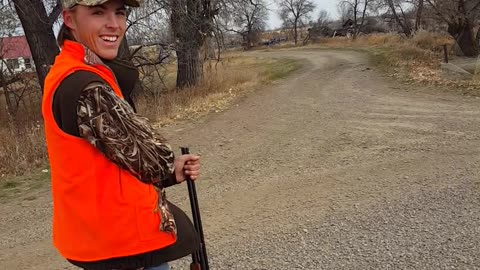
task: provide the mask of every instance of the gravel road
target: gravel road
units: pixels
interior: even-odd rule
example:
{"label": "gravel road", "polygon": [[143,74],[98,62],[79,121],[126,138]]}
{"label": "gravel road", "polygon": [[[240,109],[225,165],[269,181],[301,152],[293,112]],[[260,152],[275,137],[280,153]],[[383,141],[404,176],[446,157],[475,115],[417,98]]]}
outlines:
{"label": "gravel road", "polygon": [[[407,86],[391,80],[369,65],[366,56],[357,52],[317,50],[298,50],[257,53],[261,57],[292,57],[301,59],[305,66],[289,78],[262,89],[240,101],[225,112],[210,115],[198,121],[167,127],[163,131],[175,146],[189,145],[192,151],[202,154],[203,176],[197,185],[211,269],[480,269],[480,99],[455,95],[429,88]],[[0,269],[75,269],[59,257],[51,246],[50,237],[51,198],[46,188],[39,192],[36,200],[17,199],[0,206]],[[186,186],[173,187],[169,193],[170,199],[188,211],[189,207]],[[173,269],[188,269],[189,258],[172,263]]]}

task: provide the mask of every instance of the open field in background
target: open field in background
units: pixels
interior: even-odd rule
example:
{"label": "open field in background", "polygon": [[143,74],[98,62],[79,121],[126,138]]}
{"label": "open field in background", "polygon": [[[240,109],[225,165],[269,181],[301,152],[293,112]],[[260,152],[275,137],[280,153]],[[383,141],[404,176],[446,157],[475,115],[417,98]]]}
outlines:
{"label": "open field in background", "polygon": [[[159,74],[164,74],[163,82],[158,78],[152,78],[150,87],[167,88],[158,94],[138,97],[137,105],[140,114],[147,117],[157,126],[162,126],[183,120],[196,118],[205,114],[220,111],[249,92],[255,91],[258,87],[284,77],[300,67],[300,63],[294,60],[282,59],[283,60],[244,56],[240,53],[231,53],[223,56],[222,62],[213,61],[205,64],[205,81],[193,89],[175,90],[176,71],[174,64],[168,66]],[[37,187],[42,183],[48,182],[48,172],[41,172],[48,168],[43,129],[40,111],[40,94],[31,96],[30,106],[21,107],[16,124],[8,120],[7,114],[2,111],[3,117],[0,123],[0,199],[7,197],[14,196],[23,190]],[[0,106],[3,111],[5,107],[4,96],[0,94]]]}

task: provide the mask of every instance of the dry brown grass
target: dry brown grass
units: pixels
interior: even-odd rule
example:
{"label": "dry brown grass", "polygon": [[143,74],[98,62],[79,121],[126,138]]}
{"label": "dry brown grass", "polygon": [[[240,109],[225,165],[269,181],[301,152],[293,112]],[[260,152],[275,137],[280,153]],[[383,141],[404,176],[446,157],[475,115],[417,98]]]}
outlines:
{"label": "dry brown grass", "polygon": [[28,80],[22,80],[21,83],[16,83],[9,85],[9,90],[14,91],[18,94],[23,92],[23,96],[14,116],[8,113],[3,90],[0,93],[0,176],[7,174],[11,174],[18,175],[30,170],[32,168],[36,168],[45,164],[46,158],[46,151],[44,141],[43,125],[41,121],[40,105],[41,103],[41,96],[37,80],[33,77]]}
{"label": "dry brown grass", "polygon": [[9,127],[0,127],[0,164],[2,165],[0,168],[0,175],[9,174],[20,175],[35,168],[45,165],[47,156],[44,138],[43,125],[39,122],[33,123],[12,125]]}

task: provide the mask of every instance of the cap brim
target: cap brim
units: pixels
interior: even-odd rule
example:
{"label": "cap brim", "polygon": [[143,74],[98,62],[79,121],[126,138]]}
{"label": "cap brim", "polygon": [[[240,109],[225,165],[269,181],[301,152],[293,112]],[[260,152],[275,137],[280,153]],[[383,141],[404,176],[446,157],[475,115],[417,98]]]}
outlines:
{"label": "cap brim", "polygon": [[[78,1],[77,4],[88,6],[94,6],[103,4],[111,0],[98,0],[96,1]],[[140,5],[140,0],[123,0],[124,4],[128,6],[135,7],[139,7]]]}
{"label": "cap brim", "polygon": [[133,7],[139,7],[140,5],[140,1],[138,0],[124,0],[125,5]]}

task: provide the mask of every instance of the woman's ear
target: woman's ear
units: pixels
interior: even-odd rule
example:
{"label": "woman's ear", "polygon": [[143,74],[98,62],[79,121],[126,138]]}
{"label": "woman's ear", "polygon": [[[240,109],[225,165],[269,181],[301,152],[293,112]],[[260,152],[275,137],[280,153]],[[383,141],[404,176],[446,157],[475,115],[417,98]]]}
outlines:
{"label": "woman's ear", "polygon": [[63,20],[65,25],[69,28],[71,29],[75,29],[75,24],[73,19],[73,15],[71,11],[67,10],[63,10],[62,13]]}

